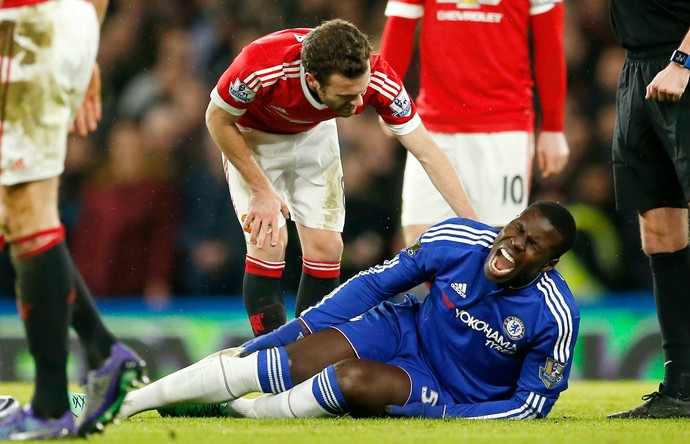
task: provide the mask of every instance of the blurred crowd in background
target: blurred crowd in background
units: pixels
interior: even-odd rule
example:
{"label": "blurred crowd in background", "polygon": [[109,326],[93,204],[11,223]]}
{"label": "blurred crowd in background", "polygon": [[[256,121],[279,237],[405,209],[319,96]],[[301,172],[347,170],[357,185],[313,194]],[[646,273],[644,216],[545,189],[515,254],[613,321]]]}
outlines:
{"label": "blurred crowd in background", "polygon": [[[245,251],[243,235],[232,208],[218,150],[205,129],[204,116],[210,92],[223,71],[246,43],[275,30],[294,27],[312,27],[337,16],[351,21],[368,34],[376,50],[383,27],[386,0],[165,0],[112,0],[102,33],[99,58],[103,84],[104,118],[97,133],[88,140],[71,137],[61,188],[61,210],[72,252],[95,297],[141,296],[153,304],[164,304],[169,297],[240,295]],[[607,2],[603,0],[566,0],[566,49],[569,87],[565,129],[572,155],[565,173],[545,181],[534,175],[531,200],[550,199],[566,204],[577,218],[578,244],[558,265],[579,300],[593,300],[611,292],[640,292],[652,289],[648,266],[640,248],[636,214],[615,211],[610,156],[611,139],[615,120],[615,87],[625,53],[611,37]],[[381,131],[376,115],[368,113],[338,121],[345,181],[347,218],[344,232],[343,281],[360,270],[394,256],[402,246],[399,218],[404,149]],[[286,294],[295,294],[302,264],[292,225],[283,288]],[[11,269],[4,251],[0,266],[0,295],[12,298]],[[414,97],[418,86],[414,69],[404,84]]]}

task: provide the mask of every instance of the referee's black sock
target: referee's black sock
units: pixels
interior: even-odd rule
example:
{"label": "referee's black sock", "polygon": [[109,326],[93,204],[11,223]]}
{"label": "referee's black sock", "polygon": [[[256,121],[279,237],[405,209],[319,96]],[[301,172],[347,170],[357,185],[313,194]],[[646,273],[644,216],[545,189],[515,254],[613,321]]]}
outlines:
{"label": "referee's black sock", "polygon": [[665,361],[664,393],[673,397],[686,399],[690,397],[690,287],[687,280],[690,275],[690,249],[687,245],[684,249],[671,253],[650,254],[650,263],[653,279],[654,293],[658,318],[661,332]]}

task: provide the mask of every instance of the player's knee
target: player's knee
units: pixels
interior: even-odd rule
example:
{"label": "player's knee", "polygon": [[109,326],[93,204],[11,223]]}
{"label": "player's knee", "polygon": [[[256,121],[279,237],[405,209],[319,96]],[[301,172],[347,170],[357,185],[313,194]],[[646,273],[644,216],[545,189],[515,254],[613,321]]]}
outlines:
{"label": "player's knee", "polygon": [[688,245],[688,240],[687,233],[681,230],[673,231],[673,232],[649,229],[642,230],[641,237],[642,248],[645,254],[649,255],[661,253],[670,253],[681,250]]}
{"label": "player's knee", "polygon": [[369,386],[371,379],[371,375],[365,370],[361,360],[357,359],[348,359],[337,362],[334,367],[337,382],[340,390],[346,400],[360,399],[364,396],[371,392]]}
{"label": "player's knee", "polygon": [[304,256],[314,261],[333,262],[340,261],[343,252],[344,246],[341,236],[334,236],[326,242],[313,243],[309,247],[308,252],[305,247]]}

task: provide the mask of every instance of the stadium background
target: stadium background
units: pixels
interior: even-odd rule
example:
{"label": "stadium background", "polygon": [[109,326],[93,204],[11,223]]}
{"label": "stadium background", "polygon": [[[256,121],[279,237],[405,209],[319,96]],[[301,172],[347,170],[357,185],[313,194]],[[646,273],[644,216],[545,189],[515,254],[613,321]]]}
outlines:
{"label": "stadium background", "polygon": [[[250,332],[239,297],[244,262],[243,238],[231,207],[218,152],[204,128],[204,113],[213,84],[245,43],[267,33],[288,27],[310,27],[335,16],[350,20],[369,35],[376,49],[383,25],[385,0],[352,0],[345,2],[322,0],[170,0],[166,1],[112,0],[101,38],[99,59],[104,85],[104,118],[96,135],[88,140],[71,139],[61,191],[61,213],[75,257],[113,331],[144,354],[156,375],[175,369],[222,347],[241,343]],[[534,180],[531,199],[555,199],[569,206],[579,223],[578,243],[557,268],[567,277],[583,311],[581,335],[576,351],[575,377],[584,379],[659,378],[662,363],[648,267],[640,248],[635,214],[614,211],[609,149],[615,116],[615,85],[625,54],[612,39],[605,0],[567,0],[566,5],[566,49],[569,88],[565,130],[572,151],[567,171],[548,181]],[[343,279],[396,253],[402,246],[399,225],[400,191],[405,150],[380,132],[376,116],[367,114],[339,121],[348,213],[344,236]],[[13,299],[12,272],[5,251],[0,259],[0,380],[31,380],[31,371]],[[285,297],[292,302],[300,273],[299,245],[292,229],[284,282]],[[417,90],[417,79],[412,68],[405,84],[413,95]],[[78,354],[71,364],[75,381],[82,370]]]}

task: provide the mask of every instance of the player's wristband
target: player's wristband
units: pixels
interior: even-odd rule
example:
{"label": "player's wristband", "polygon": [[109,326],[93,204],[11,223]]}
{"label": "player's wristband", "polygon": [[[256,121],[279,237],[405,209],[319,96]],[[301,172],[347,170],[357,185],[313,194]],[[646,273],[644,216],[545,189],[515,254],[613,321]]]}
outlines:
{"label": "player's wristband", "polygon": [[690,56],[686,53],[679,50],[674,50],[670,59],[673,62],[686,68],[690,69]]}

